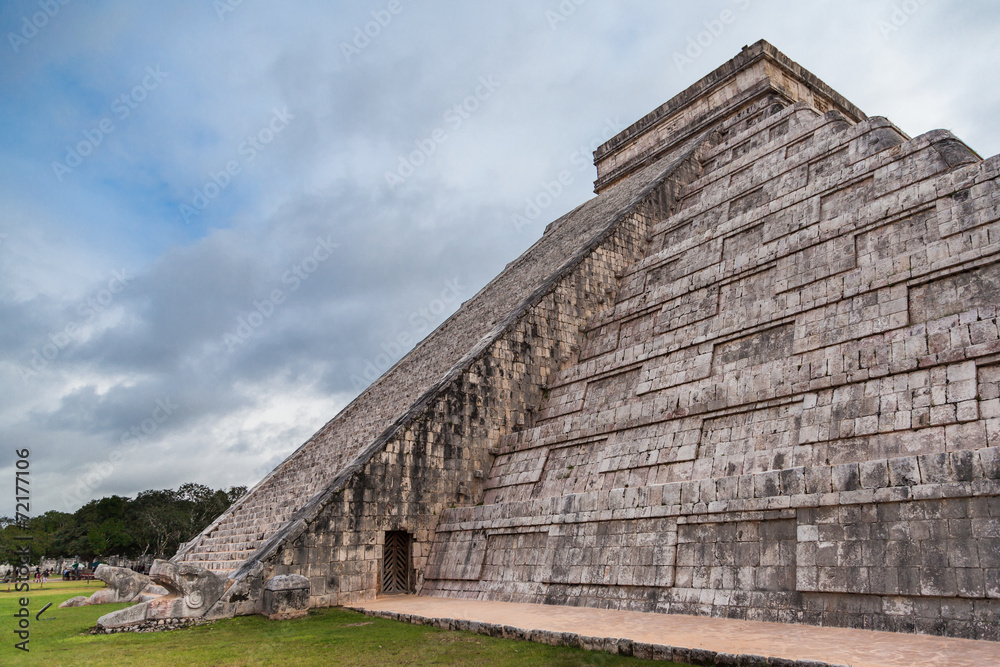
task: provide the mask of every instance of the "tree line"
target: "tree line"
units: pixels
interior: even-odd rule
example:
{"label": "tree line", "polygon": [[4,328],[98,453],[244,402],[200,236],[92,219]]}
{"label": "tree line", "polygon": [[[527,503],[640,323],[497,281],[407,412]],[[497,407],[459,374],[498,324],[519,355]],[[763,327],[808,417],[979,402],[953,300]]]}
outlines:
{"label": "tree line", "polygon": [[29,549],[31,562],[36,563],[43,558],[79,558],[88,561],[115,556],[136,559],[145,556],[168,558],[174,555],[181,544],[194,538],[216,518],[247,492],[246,486],[215,490],[203,485],[188,482],[175,489],[141,491],[133,498],[113,495],[91,501],[73,513],[50,511],[19,524],[9,517],[0,517],[0,562],[13,565],[22,562],[23,548]]}

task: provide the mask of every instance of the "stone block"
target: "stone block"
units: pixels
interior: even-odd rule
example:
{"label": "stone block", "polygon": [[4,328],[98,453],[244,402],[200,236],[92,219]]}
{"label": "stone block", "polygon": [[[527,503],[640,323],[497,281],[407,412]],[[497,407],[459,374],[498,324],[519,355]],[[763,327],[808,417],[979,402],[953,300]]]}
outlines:
{"label": "stone block", "polygon": [[888,460],[888,464],[890,481],[893,486],[914,486],[920,484],[921,480],[917,457],[902,457]]}
{"label": "stone block", "polygon": [[778,472],[766,472],[754,476],[754,497],[761,498],[766,498],[776,496],[781,494],[780,479]]}
{"label": "stone block", "polygon": [[889,477],[888,462],[883,460],[877,460],[875,461],[866,461],[860,463],[860,477],[861,487],[867,489],[877,489],[889,486]]}
{"label": "stone block", "polygon": [[982,449],[976,452],[980,464],[987,479],[1000,479],[1000,447],[991,447]]}
{"label": "stone block", "polygon": [[949,597],[958,595],[958,589],[956,572],[944,565],[923,567],[920,571],[920,587],[921,595],[936,597]]}
{"label": "stone block", "polygon": [[1000,569],[994,568],[990,568],[983,571],[985,592],[987,598],[996,599],[1000,599]]}
{"label": "stone block", "polygon": [[736,654],[718,652],[716,654],[714,663],[715,667],[740,667],[741,663],[740,656]]}
{"label": "stone block", "polygon": [[951,451],[967,449],[970,450],[980,449],[987,446],[987,438],[985,424],[981,421],[973,421],[960,424],[951,425],[946,428],[946,437],[947,449]]}
{"label": "stone block", "polygon": [[[955,570],[958,593],[959,597],[979,599],[985,597],[985,580],[983,570],[976,568],[958,568]],[[969,613],[961,616],[966,619],[973,618],[974,614]]]}
{"label": "stone block", "polygon": [[802,494],[805,490],[805,469],[801,467],[781,470],[780,473],[780,485],[782,494],[790,496],[798,494]]}
{"label": "stone block", "polygon": [[262,613],[272,620],[284,620],[303,617],[307,615],[309,607],[310,583],[308,579],[300,574],[276,575],[268,580],[264,588]]}
{"label": "stone block", "polygon": [[854,491],[861,488],[860,470],[857,463],[849,463],[837,465],[832,467],[831,472],[832,485],[833,491]]}
{"label": "stone block", "polygon": [[688,660],[689,664],[698,666],[713,667],[715,663],[716,652],[708,649],[691,648]]}
{"label": "stone block", "polygon": [[954,481],[950,468],[950,460],[947,453],[938,453],[919,456],[917,457],[920,474],[921,482],[925,484],[939,484]]}

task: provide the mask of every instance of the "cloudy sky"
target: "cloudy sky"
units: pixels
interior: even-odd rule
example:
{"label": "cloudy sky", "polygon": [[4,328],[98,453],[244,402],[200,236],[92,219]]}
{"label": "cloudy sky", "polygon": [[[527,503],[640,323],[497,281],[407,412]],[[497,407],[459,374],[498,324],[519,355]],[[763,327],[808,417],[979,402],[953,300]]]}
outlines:
{"label": "cloudy sky", "polygon": [[[592,196],[591,149],[760,38],[767,39],[871,115],[885,115],[913,136],[935,128],[950,129],[985,157],[1000,152],[999,30],[996,8],[987,2],[849,2],[569,0],[425,1],[408,0],[320,1],[201,0],[197,2],[5,0],[0,12],[0,319],[0,479],[14,478],[15,450],[30,448],[33,512],[72,511],[91,498],[196,482],[216,487],[254,483],[352,399],[359,391],[539,237],[545,224]],[[515,219],[565,169],[573,182],[533,219]],[[13,484],[2,483],[0,514],[14,512]]]}

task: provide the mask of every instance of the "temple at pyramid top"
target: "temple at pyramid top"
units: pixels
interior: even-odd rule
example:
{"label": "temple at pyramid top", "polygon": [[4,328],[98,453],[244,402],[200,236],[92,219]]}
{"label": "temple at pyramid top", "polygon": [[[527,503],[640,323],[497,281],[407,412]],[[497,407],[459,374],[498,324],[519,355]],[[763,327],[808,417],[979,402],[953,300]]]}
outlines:
{"label": "temple at pyramid top", "polygon": [[821,112],[837,109],[853,122],[864,120],[867,115],[807,70],[787,57],[768,42],[762,40],[743,48],[741,53],[643,117],[599,147],[594,154],[598,174],[594,191],[599,193],[615,182],[658,159],[692,137],[732,115],[734,110],[749,108],[762,99],[775,96],[789,104],[802,101]]}

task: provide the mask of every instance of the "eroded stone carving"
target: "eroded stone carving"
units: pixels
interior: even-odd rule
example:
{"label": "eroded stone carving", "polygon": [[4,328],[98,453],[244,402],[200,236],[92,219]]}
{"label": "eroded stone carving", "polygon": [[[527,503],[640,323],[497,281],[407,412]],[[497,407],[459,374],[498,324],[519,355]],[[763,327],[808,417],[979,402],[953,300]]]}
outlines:
{"label": "eroded stone carving", "polygon": [[152,583],[149,576],[135,572],[128,568],[116,567],[105,564],[100,564],[95,571],[95,577],[107,583],[107,588],[97,591],[91,595],[87,604],[102,604],[107,603],[145,601],[166,594],[167,590]]}
{"label": "eroded stone carving", "polygon": [[66,608],[84,606],[88,603],[88,596],[75,596],[65,601],[59,605],[59,608]]}
{"label": "eroded stone carving", "polygon": [[125,602],[143,602],[157,598],[167,593],[166,589],[151,582],[150,577],[127,568],[111,566],[106,564],[100,564],[95,572],[95,577],[106,583],[107,587],[96,591],[88,597],[84,596],[77,596],[61,604],[60,607],[67,607]]}
{"label": "eroded stone carving", "polygon": [[150,579],[168,592],[164,595],[129,608],[107,614],[98,620],[98,625],[104,627],[116,627],[149,620],[172,618],[200,618],[221,596],[225,587],[224,581],[210,571],[185,563],[178,564],[162,560],[156,560],[150,570]]}

